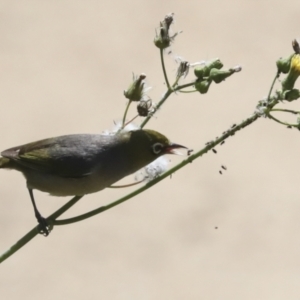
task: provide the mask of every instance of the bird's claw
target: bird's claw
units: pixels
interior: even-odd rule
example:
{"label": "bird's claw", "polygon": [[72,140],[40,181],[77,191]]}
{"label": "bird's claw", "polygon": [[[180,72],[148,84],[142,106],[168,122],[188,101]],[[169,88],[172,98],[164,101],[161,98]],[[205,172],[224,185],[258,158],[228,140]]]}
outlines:
{"label": "bird's claw", "polygon": [[45,218],[41,217],[39,217],[38,220],[39,225],[38,229],[39,233],[46,237],[48,236],[51,231],[53,227]]}

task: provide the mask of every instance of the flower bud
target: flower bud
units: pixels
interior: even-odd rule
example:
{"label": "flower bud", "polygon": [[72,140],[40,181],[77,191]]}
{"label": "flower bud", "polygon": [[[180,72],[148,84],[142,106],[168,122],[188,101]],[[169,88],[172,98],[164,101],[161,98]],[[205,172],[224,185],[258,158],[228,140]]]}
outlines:
{"label": "flower bud", "polygon": [[291,89],[293,90],[288,90],[283,93],[283,99],[288,101],[292,101],[296,100],[300,98],[300,91],[297,89]]}
{"label": "flower bud", "polygon": [[287,58],[281,58],[276,62],[277,68],[279,73],[283,73],[285,74],[289,72],[291,60],[294,54],[289,57]]}
{"label": "flower bud", "polygon": [[210,80],[205,80],[199,81],[197,80],[195,84],[195,89],[201,93],[202,94],[208,93],[207,92],[208,90],[212,81]]}
{"label": "flower bud", "polygon": [[232,75],[232,74],[236,72],[234,69],[224,70],[219,70],[215,68],[212,68],[210,71],[209,78],[213,80],[217,84],[223,81],[228,77]]}
{"label": "flower bud", "polygon": [[291,63],[289,72],[285,79],[282,82],[282,87],[283,91],[290,90],[292,90],[296,81],[300,74],[300,54],[294,54],[291,59]]}
{"label": "flower bud", "polygon": [[124,96],[131,101],[140,101],[142,98],[144,94],[144,88],[146,75],[144,74],[142,74],[138,77],[133,76],[133,81],[126,91],[124,91]]}
{"label": "flower bud", "polygon": [[213,68],[220,69],[223,67],[223,63],[218,59],[216,59],[212,61],[207,63],[207,64],[199,66],[194,69],[194,73],[197,78],[202,79],[205,77],[209,76],[210,70]]}
{"label": "flower bud", "polygon": [[170,27],[173,22],[174,18],[173,19],[174,14],[172,13],[167,15],[166,15],[163,21],[161,22],[160,23],[159,34],[156,33],[156,37],[154,39],[154,44],[160,49],[164,49],[169,47],[171,43],[174,39],[177,34],[177,33],[173,36],[171,37],[169,33],[169,31]]}

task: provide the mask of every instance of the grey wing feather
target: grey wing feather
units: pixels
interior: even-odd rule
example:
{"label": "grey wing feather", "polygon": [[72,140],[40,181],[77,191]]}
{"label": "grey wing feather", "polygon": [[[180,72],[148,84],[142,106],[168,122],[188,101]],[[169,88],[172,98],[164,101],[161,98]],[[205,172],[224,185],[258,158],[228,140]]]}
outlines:
{"label": "grey wing feather", "polygon": [[34,169],[41,172],[45,172],[64,177],[80,177],[89,175],[93,171],[95,164],[99,165],[99,161],[101,164],[101,155],[105,157],[105,153],[110,144],[109,140],[113,138],[110,136],[98,135],[80,134],[78,135],[70,135],[47,139],[27,144],[17,147],[11,148],[2,152],[1,155],[12,160],[26,168]]}

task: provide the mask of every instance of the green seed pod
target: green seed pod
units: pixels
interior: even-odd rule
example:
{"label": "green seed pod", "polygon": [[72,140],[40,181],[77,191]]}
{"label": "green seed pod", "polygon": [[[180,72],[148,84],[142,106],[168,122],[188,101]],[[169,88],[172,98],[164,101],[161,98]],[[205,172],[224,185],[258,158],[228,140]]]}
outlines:
{"label": "green seed pod", "polygon": [[209,88],[211,83],[211,80],[203,80],[201,81],[197,81],[195,84],[195,89],[201,93],[202,94],[208,93],[207,92]]}
{"label": "green seed pod", "polygon": [[194,69],[194,73],[197,78],[202,79],[205,77],[209,76],[210,70],[213,68],[220,69],[223,67],[223,63],[218,59],[216,59],[204,65],[199,66]]}
{"label": "green seed pod", "polygon": [[169,31],[170,27],[174,20],[174,14],[171,13],[171,14],[166,15],[163,21],[161,22],[160,23],[159,34],[156,33],[156,37],[154,39],[154,43],[159,49],[163,49],[168,48],[176,35],[171,37],[169,34]]}
{"label": "green seed pod", "polygon": [[124,91],[124,96],[128,99],[132,101],[140,101],[142,98],[144,94],[144,87],[145,83],[144,78],[145,80],[146,76],[145,74],[142,74],[138,77],[133,76],[133,81],[130,85],[127,90]]}
{"label": "green seed pod", "polygon": [[294,54],[289,57],[287,58],[280,58],[279,61],[278,59],[276,63],[278,70],[278,72],[283,73],[285,74],[289,72],[291,61],[292,58]]}
{"label": "green seed pod", "polygon": [[211,68],[221,69],[223,67],[223,63],[218,59],[217,59],[213,61],[212,61],[210,65]]}
{"label": "green seed pod", "polygon": [[162,26],[160,29],[160,34],[158,35],[154,38],[154,42],[155,46],[159,48],[160,49],[164,49],[169,47],[171,43],[171,40],[168,34],[164,28]]}
{"label": "green seed pod", "polygon": [[291,89],[293,90],[288,90],[283,93],[283,99],[288,101],[292,101],[296,100],[300,98],[300,91],[297,89]]}
{"label": "green seed pod", "polygon": [[233,69],[225,70],[219,70],[215,68],[214,68],[210,70],[209,78],[214,81],[214,82],[218,84],[219,83],[223,81],[228,77],[232,75],[235,71]]}

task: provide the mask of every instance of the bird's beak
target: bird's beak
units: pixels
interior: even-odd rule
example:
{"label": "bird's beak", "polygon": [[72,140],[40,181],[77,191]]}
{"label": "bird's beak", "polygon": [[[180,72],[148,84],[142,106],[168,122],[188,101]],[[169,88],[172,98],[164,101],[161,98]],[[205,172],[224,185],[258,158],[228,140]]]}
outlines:
{"label": "bird's beak", "polygon": [[183,155],[180,151],[176,150],[181,148],[189,150],[188,148],[182,145],[174,143],[170,143],[166,148],[166,150],[165,150],[167,154],[170,154]]}

